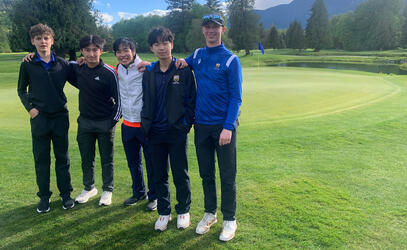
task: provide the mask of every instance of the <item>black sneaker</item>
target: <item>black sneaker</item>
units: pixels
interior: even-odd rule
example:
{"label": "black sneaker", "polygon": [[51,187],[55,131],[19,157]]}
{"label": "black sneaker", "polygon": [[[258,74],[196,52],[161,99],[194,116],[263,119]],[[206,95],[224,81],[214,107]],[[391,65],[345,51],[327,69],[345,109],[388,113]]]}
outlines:
{"label": "black sneaker", "polygon": [[124,205],[127,206],[134,205],[139,201],[147,199],[147,195],[141,195],[143,196],[137,197],[133,196],[129,198],[124,201]]}
{"label": "black sneaker", "polygon": [[149,201],[146,207],[146,210],[149,211],[153,211],[157,209],[157,199],[151,201]]}
{"label": "black sneaker", "polygon": [[37,212],[40,213],[46,213],[50,211],[50,201],[49,197],[41,197],[37,207]]}
{"label": "black sneaker", "polygon": [[75,205],[75,203],[73,199],[69,196],[65,198],[61,198],[62,202],[62,206],[64,210],[65,208],[65,210],[73,208]]}

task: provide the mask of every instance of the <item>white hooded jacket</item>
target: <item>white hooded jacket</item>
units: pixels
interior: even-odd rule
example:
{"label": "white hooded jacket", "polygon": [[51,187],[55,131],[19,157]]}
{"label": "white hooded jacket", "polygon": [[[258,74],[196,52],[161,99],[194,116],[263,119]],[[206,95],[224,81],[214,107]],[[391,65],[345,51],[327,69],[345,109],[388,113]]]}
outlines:
{"label": "white hooded jacket", "polygon": [[122,110],[123,119],[129,122],[140,122],[141,120],[140,113],[143,105],[142,96],[142,81],[143,73],[138,71],[137,67],[141,60],[137,54],[134,62],[126,68],[122,65],[118,63],[117,70],[119,81],[120,96],[121,100]]}

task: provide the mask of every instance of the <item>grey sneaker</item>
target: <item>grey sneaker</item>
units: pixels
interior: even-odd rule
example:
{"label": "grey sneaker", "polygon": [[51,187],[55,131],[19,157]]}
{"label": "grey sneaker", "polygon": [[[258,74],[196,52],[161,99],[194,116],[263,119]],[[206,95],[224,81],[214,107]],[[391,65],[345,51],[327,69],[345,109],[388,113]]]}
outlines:
{"label": "grey sneaker", "polygon": [[126,206],[129,206],[134,205],[139,201],[147,199],[147,196],[145,195],[143,195],[139,197],[133,196],[125,200],[123,204]]}
{"label": "grey sneaker", "polygon": [[149,211],[153,211],[157,209],[157,199],[151,201],[149,201],[146,207],[146,210]]}

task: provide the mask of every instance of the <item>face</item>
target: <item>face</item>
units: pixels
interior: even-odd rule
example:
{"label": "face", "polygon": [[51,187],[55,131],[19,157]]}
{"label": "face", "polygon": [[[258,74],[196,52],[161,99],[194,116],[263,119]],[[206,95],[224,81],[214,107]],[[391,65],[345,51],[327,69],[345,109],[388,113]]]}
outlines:
{"label": "face", "polygon": [[164,42],[159,41],[150,46],[150,50],[156,55],[159,60],[163,60],[167,59],[172,58],[172,56],[171,52],[173,48],[173,43],[168,41],[164,41]]}
{"label": "face", "polygon": [[54,43],[54,41],[52,35],[45,33],[44,34],[38,35],[31,39],[31,43],[35,46],[37,51],[40,53],[48,53],[51,51],[51,47]]}
{"label": "face", "polygon": [[131,50],[128,45],[121,44],[116,52],[116,57],[119,63],[126,67],[130,65],[134,60],[136,54],[136,50]]}
{"label": "face", "polygon": [[226,28],[222,26],[216,24],[212,22],[202,26],[202,31],[206,41],[206,44],[209,46],[216,46],[221,44],[221,38],[222,34],[226,31]]}
{"label": "face", "polygon": [[100,61],[100,57],[103,51],[104,50],[102,50],[93,44],[91,44],[86,47],[82,49],[81,48],[81,53],[82,53],[85,59],[85,60],[89,67],[94,67],[98,65]]}

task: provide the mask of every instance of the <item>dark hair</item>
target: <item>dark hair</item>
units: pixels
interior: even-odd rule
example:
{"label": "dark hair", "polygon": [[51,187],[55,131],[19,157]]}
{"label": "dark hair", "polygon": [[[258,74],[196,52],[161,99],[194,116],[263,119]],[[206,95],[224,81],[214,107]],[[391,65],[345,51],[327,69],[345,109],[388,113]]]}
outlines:
{"label": "dark hair", "polygon": [[93,44],[98,48],[102,50],[103,50],[104,44],[105,44],[105,40],[98,36],[94,35],[88,35],[81,38],[79,43],[80,49],[82,49],[89,46],[91,44]]}
{"label": "dark hair", "polygon": [[127,37],[123,37],[116,40],[113,45],[113,50],[115,54],[119,49],[120,45],[126,46],[130,48],[130,50],[134,51],[136,49],[137,45],[133,40]]}
{"label": "dark hair", "polygon": [[164,42],[168,41],[169,42],[173,42],[175,36],[169,29],[159,26],[151,30],[148,36],[148,42],[151,47],[154,43],[160,42]]}
{"label": "dark hair", "polygon": [[48,34],[54,37],[54,31],[48,26],[44,24],[40,23],[35,25],[34,25],[30,27],[29,34],[31,39],[35,38],[36,36],[44,34]]}

